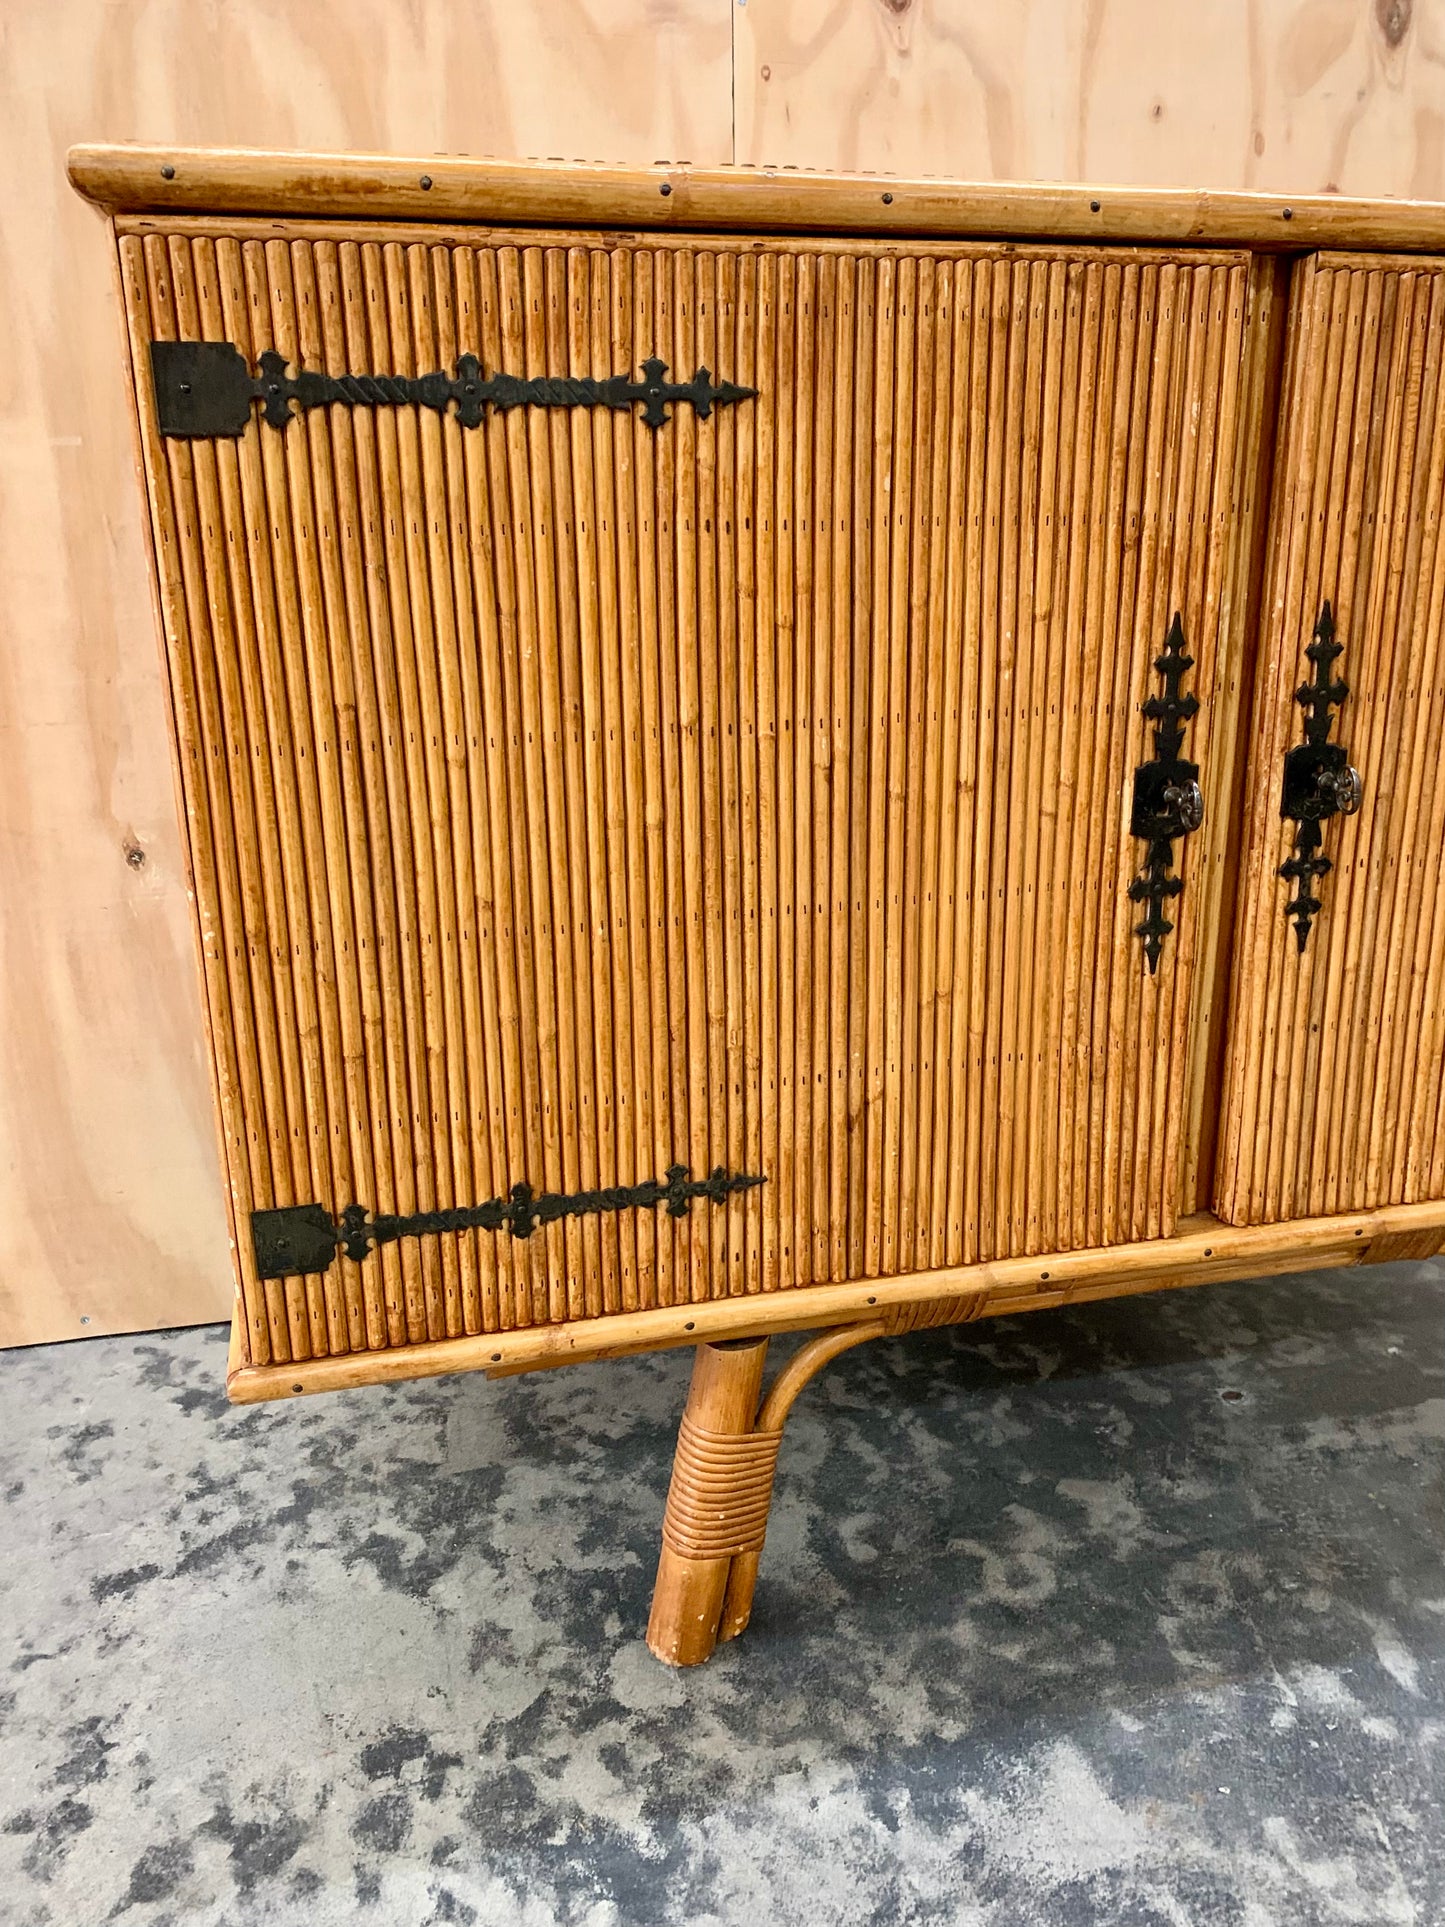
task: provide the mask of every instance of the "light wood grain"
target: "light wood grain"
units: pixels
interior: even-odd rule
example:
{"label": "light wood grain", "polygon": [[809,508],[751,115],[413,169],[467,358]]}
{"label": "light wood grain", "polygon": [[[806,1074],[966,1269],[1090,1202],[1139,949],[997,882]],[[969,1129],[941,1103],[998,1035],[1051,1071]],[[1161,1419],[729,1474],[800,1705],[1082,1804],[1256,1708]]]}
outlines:
{"label": "light wood grain", "polygon": [[747,163],[979,180],[1094,181],[1132,185],[1437,198],[1445,193],[1445,12],[1439,0],[1397,5],[1356,4],[1354,0],[1225,0],[1211,6],[1150,5],[1147,0],[1094,0],[1084,8],[1037,0],[992,7],[975,0],[892,0],[886,5],[837,5],[828,0],[756,0],[734,13],[737,160]]}
{"label": "light wood grain", "polygon": [[432,0],[401,10],[375,3],[275,11],[246,0],[216,10],[62,0],[6,9],[0,25],[0,152],[8,188],[0,232],[0,333],[6,344],[0,555],[7,615],[0,641],[0,889],[4,896],[0,1088],[0,1345],[222,1318],[230,1302],[223,1205],[165,713],[121,350],[110,234],[65,182],[66,146],[85,139],[265,142],[432,152],[439,147],[512,155],[572,153],[645,165],[663,157],[715,163],[731,158],[729,20],[727,0],[679,0],[666,8],[559,0],[465,16]]}

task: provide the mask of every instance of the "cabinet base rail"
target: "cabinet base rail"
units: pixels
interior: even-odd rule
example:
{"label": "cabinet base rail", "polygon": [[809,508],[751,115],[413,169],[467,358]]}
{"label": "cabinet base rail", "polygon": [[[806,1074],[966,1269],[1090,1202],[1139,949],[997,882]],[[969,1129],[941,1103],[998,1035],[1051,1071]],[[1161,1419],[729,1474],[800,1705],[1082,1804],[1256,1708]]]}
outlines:
{"label": "cabinet base rail", "polygon": [[1257,1226],[1230,1226],[1205,1213],[1185,1221],[1173,1237],[1110,1247],[1026,1256],[898,1276],[740,1296],[264,1365],[247,1364],[234,1331],[226,1389],[233,1403],[249,1403],[473,1370],[499,1377],[595,1358],[614,1358],[652,1350],[888,1319],[911,1307],[915,1314],[964,1297],[977,1300],[976,1316],[1002,1315],[1185,1285],[1431,1255],[1445,1246],[1445,1199]]}

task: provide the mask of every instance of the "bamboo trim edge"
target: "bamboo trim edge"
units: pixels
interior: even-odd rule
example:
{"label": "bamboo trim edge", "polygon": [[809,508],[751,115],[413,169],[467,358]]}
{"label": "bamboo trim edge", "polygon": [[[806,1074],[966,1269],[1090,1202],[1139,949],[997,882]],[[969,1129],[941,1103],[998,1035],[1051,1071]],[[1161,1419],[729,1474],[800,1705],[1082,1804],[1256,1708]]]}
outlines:
{"label": "bamboo trim edge", "polygon": [[1080,1298],[1102,1298],[1185,1284],[1204,1284],[1265,1273],[1285,1273],[1368,1261],[1373,1240],[1440,1228],[1445,1240],[1445,1199],[1264,1226],[1232,1227],[1210,1220],[1169,1239],[934,1270],[906,1276],[681,1305],[274,1366],[244,1366],[227,1374],[227,1393],[238,1404],[477,1370],[498,1376],[573,1362],[731,1338],[761,1336],[873,1318],[890,1308],[986,1291],[985,1317],[1055,1307]]}
{"label": "bamboo trim edge", "polygon": [[1445,251],[1445,204],[1308,195],[1292,197],[1243,191],[1044,183],[980,183],[764,168],[619,165],[103,144],[80,144],[69,150],[66,172],[79,193],[110,213],[183,212],[514,221],[690,230],[711,228],[875,234],[1246,245],[1298,252],[1326,245]]}

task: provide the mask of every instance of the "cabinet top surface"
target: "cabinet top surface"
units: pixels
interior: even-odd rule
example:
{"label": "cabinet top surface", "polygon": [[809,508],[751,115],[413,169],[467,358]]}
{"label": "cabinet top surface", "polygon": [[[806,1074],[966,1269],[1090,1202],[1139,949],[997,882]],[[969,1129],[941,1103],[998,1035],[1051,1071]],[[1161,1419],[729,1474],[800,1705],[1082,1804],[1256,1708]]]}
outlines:
{"label": "cabinet top surface", "polygon": [[677,163],[644,168],[596,164],[119,145],[80,145],[69,151],[68,176],[82,194],[111,213],[159,212],[553,224],[650,229],[1037,238],[1203,245],[1232,244],[1297,252],[1323,246],[1445,252],[1445,203],[1173,189],[918,180],[760,168],[696,168]]}

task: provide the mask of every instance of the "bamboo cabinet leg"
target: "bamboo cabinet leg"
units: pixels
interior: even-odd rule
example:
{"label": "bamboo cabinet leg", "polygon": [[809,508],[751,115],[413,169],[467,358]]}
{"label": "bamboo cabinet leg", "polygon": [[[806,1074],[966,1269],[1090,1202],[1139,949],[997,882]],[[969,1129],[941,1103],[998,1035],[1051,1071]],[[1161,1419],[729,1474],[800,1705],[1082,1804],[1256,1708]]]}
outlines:
{"label": "bamboo cabinet leg", "polygon": [[662,1546],[646,1641],[657,1658],[680,1667],[708,1659],[718,1639],[735,1637],[747,1624],[766,1526],[783,1423],[798,1394],[820,1368],[844,1350],[886,1332],[882,1320],[836,1328],[809,1341],[789,1360],[759,1408],[766,1338],[699,1345],[681,1426],[663,1525]]}
{"label": "bamboo cabinet leg", "polygon": [[691,1665],[708,1658],[715,1644],[732,1557],[765,1529],[777,1441],[760,1438],[754,1430],[768,1341],[764,1339],[700,1344],[682,1420],[664,1518],[661,1550],[647,1637],[651,1650],[668,1664]]}

